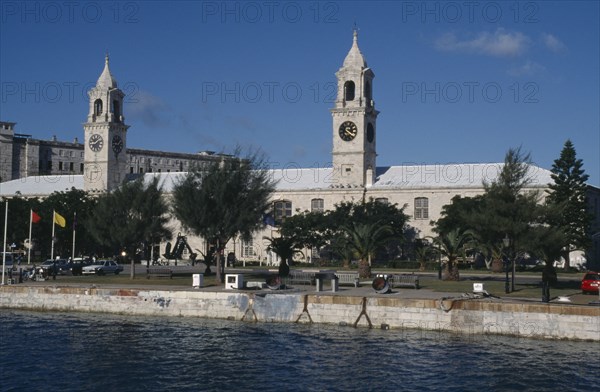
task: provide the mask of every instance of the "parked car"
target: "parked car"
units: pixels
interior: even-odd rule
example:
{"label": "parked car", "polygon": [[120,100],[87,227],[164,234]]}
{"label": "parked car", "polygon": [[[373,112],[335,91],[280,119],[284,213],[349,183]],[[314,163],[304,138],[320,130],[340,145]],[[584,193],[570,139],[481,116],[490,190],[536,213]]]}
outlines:
{"label": "parked car", "polygon": [[541,271],[545,265],[545,262],[534,258],[520,258],[516,260],[516,270],[521,271]]}
{"label": "parked car", "polygon": [[116,275],[123,271],[123,267],[119,265],[113,260],[101,260],[91,265],[85,266],[82,269],[82,273],[85,275],[93,274],[102,275],[113,273]]}
{"label": "parked car", "polygon": [[47,276],[54,275],[54,273],[62,275],[66,275],[70,271],[69,266],[68,260],[64,259],[48,259],[41,264],[39,268],[42,268],[44,272]]}
{"label": "parked car", "polygon": [[581,289],[583,294],[592,293],[598,293],[600,285],[600,273],[590,271],[585,274],[581,282]]}
{"label": "parked car", "polygon": [[[13,253],[8,252],[4,253],[5,252],[0,252],[0,266],[4,261],[5,265],[5,272],[9,273],[7,272],[14,269],[14,257]],[[1,268],[0,271],[1,273]]]}

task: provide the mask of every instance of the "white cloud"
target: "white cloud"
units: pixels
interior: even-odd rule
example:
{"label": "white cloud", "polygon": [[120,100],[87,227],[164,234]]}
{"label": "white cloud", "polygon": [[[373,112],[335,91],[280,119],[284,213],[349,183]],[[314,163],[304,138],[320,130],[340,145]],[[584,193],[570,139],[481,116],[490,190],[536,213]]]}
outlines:
{"label": "white cloud", "polygon": [[133,97],[136,101],[135,101],[128,105],[129,111],[133,118],[136,118],[142,121],[142,123],[149,127],[155,128],[162,127],[170,123],[171,108],[158,97],[153,95],[147,91],[139,90],[137,95]]}
{"label": "white cloud", "polygon": [[564,52],[567,48],[565,44],[553,35],[548,33],[544,33],[543,32],[542,37],[543,42],[547,48],[556,53]]}
{"label": "white cloud", "polygon": [[481,32],[472,38],[460,40],[454,33],[447,33],[443,35],[435,41],[435,47],[439,50],[453,52],[465,52],[502,57],[517,56],[526,50],[531,40],[525,35],[519,32],[507,32],[504,28],[499,28],[493,33],[485,32]]}
{"label": "white cloud", "polygon": [[538,74],[544,71],[545,67],[537,63],[530,60],[527,60],[523,65],[509,69],[507,73],[512,76],[530,76]]}

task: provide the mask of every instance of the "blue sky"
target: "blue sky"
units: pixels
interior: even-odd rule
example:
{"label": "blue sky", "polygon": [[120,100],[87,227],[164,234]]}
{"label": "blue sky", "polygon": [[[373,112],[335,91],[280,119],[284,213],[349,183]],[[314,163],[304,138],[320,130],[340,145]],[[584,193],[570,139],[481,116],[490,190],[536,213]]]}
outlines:
{"label": "blue sky", "polygon": [[2,1],[1,6],[0,45],[1,121],[17,122],[17,132],[48,140],[55,134],[61,140],[81,139],[88,108],[85,92],[96,81],[103,68],[105,51],[110,53],[111,71],[127,95],[124,113],[129,126],[128,147],[190,152],[205,150],[231,152],[236,144],[263,148],[275,167],[330,167],[332,139],[331,109],[333,105],[336,73],[351,45],[354,22],[359,26],[359,46],[375,75],[373,94],[378,111],[377,134],[378,166],[502,161],[507,148],[520,146],[531,153],[534,163],[549,169],[569,137],[573,142],[593,185],[600,185],[600,158],[599,3],[594,1],[478,2],[348,1],[276,1],[239,2],[205,1],[42,2]]}

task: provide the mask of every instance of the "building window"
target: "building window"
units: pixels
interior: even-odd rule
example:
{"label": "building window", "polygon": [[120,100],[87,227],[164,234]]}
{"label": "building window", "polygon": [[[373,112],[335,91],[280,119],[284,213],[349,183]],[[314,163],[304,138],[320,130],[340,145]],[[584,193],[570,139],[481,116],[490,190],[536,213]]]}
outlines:
{"label": "building window", "polygon": [[47,162],[47,170],[50,171],[52,170],[52,161],[50,160],[48,161]]}
{"label": "building window", "polygon": [[59,171],[62,171],[63,169],[63,162],[59,161],[58,168]]}
{"label": "building window", "polygon": [[69,151],[69,156],[72,157],[74,156],[74,151]]}
{"label": "building window", "polygon": [[103,113],[103,106],[101,98],[94,101],[94,114],[97,116]]}
{"label": "building window", "polygon": [[414,199],[414,215],[415,219],[429,219],[428,206],[428,198],[423,197],[419,197]]}
{"label": "building window", "polygon": [[69,162],[69,171],[72,172],[74,171],[74,164],[73,162]]}
{"label": "building window", "polygon": [[254,257],[256,256],[256,252],[253,244],[253,240],[251,239],[247,241],[242,241],[242,257],[246,258],[250,257]]}
{"label": "building window", "polygon": [[381,198],[376,198],[375,201],[376,202],[384,204],[388,204],[389,202],[388,198],[383,197]]}
{"label": "building window", "polygon": [[83,173],[84,171],[84,164],[82,163],[80,163],[80,172]]}
{"label": "building window", "polygon": [[62,158],[63,154],[63,150],[59,150],[59,156],[61,156]]}
{"label": "building window", "polygon": [[346,101],[353,101],[355,97],[355,85],[353,81],[346,81],[344,85],[344,97]]}
{"label": "building window", "polygon": [[292,201],[277,201],[273,205],[275,225],[277,226],[281,224],[287,217],[291,217],[292,213]]}
{"label": "building window", "polygon": [[119,101],[117,100],[113,100],[113,111],[115,119],[116,122],[120,122],[121,113]]}
{"label": "building window", "polygon": [[133,174],[134,172],[134,167],[131,166],[130,169],[130,174]]}
{"label": "building window", "polygon": [[311,211],[314,212],[323,212],[324,210],[324,200],[319,198],[316,198],[311,200]]}

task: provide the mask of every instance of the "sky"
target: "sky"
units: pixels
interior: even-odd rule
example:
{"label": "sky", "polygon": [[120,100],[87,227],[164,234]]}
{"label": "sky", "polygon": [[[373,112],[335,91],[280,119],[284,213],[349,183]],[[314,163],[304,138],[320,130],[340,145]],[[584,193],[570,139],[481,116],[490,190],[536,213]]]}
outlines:
{"label": "sky", "polygon": [[377,122],[377,166],[501,162],[508,148],[521,147],[537,165],[550,170],[567,139],[571,139],[592,185],[600,186],[600,21],[599,1],[469,1],[447,2],[383,1],[263,1],[1,1],[0,6],[0,121],[17,122],[16,131],[40,139],[81,140],[89,106],[86,93],[103,71],[105,53],[109,52],[111,72],[126,95],[123,115],[128,126],[127,147],[178,152],[212,151],[230,153],[239,145],[247,150],[260,148],[267,156],[272,167],[330,167],[333,132],[330,110],[335,104],[336,74],[351,46],[353,27],[358,27],[360,49],[374,73],[373,98],[380,113]]}

